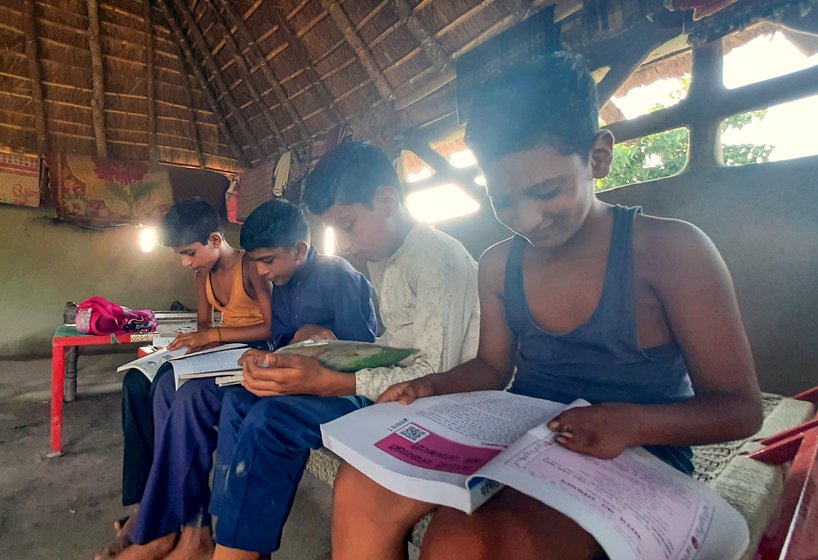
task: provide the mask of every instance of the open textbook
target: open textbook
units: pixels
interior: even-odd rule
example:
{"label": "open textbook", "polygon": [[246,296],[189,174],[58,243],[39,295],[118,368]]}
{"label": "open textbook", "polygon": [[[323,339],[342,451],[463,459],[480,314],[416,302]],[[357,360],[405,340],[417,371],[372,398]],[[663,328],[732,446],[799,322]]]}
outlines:
{"label": "open textbook", "polygon": [[546,426],[549,420],[567,408],[589,405],[583,400],[568,405],[497,391],[486,391],[423,398],[405,406],[395,402],[366,407],[321,426],[324,445],[370,478],[399,494],[427,502],[446,505],[470,514],[506,484],[565,514],[594,536],[611,560],[733,560],[740,557],[749,543],[748,530],[743,517],[713,490],[670,467],[641,448],[631,448],[615,459],[603,460],[570,451],[555,442],[553,433]]}
{"label": "open textbook", "polygon": [[241,366],[238,365],[238,361],[245,352],[249,349],[248,345],[241,343],[228,343],[204,350],[171,358],[177,390],[185,382],[190,379],[222,376],[233,374],[241,374]]}
{"label": "open textbook", "polygon": [[[165,361],[170,361],[173,367],[177,390],[187,380],[197,378],[214,377],[220,386],[238,384],[242,379],[242,371],[237,361],[250,348],[244,343],[230,343],[194,353],[185,354],[185,349],[168,352],[155,353],[120,367],[120,370],[139,366],[138,362],[145,361],[154,364],[157,370]],[[353,372],[360,369],[395,365],[413,356],[418,351],[410,348],[395,348],[372,343],[333,340],[327,341],[315,341],[309,340],[281,348],[275,352],[282,354],[298,355],[317,358],[324,366],[340,371]]]}
{"label": "open textbook", "polygon": [[186,346],[175,350],[159,349],[142,357],[127,363],[117,368],[117,372],[123,372],[133,368],[141,371],[151,383],[162,364],[173,358],[183,356],[187,351]]}

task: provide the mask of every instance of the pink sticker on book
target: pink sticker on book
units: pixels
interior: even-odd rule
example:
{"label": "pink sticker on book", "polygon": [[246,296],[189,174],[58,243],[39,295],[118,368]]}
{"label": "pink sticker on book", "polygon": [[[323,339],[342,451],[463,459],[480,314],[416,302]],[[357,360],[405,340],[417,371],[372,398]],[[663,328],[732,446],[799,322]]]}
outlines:
{"label": "pink sticker on book", "polygon": [[411,465],[438,471],[467,475],[471,475],[503,450],[467,445],[450,440],[433,433],[414,423],[409,423],[374,444],[377,448],[398,459]]}

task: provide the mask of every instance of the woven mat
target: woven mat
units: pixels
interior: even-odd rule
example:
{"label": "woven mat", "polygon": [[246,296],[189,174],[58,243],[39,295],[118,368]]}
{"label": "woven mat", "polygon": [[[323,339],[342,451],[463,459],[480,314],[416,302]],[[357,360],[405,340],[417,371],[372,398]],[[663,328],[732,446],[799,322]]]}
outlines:
{"label": "woven mat", "polygon": [[[706,484],[718,477],[727,465],[738,453],[740,449],[750,438],[717,444],[693,447],[693,462],[695,469],[694,478]],[[765,418],[775,409],[783,397],[778,395],[762,394],[762,400],[763,410]]]}

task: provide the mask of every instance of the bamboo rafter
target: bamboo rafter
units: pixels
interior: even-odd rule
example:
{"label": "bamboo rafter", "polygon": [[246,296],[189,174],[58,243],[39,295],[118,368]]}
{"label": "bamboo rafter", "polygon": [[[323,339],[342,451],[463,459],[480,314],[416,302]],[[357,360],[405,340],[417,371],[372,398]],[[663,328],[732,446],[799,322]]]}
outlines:
{"label": "bamboo rafter", "polygon": [[295,34],[291,28],[289,23],[283,15],[277,6],[272,6],[272,14],[274,19],[299,63],[300,66],[305,70],[309,77],[311,84],[315,87],[321,101],[337,123],[343,122],[343,117],[337,109],[335,99],[318,73],[300,39]]}
{"label": "bamboo rafter", "polygon": [[[215,4],[210,0],[205,1],[215,15],[215,17],[220,19],[223,26],[226,31],[224,35],[226,44],[230,45],[237,55],[233,57],[240,74],[242,82],[249,92],[253,102],[261,108],[261,114],[266,124],[268,129],[274,136],[279,147],[286,147],[287,143],[281,132],[282,126],[275,119],[268,105],[254,85],[250,70],[245,61],[244,54],[233,36],[230,28],[232,23],[232,18],[230,14],[227,14],[228,20],[221,19],[221,15]],[[297,113],[295,113],[296,118],[300,119]]]}
{"label": "bamboo rafter", "polygon": [[185,58],[181,46],[177,46],[179,54],[179,61],[182,68],[181,75],[181,79],[183,86],[188,114],[188,119],[192,130],[194,142],[199,161],[200,167],[205,168],[205,159],[200,137],[196,115],[194,108],[193,96],[186,67]]}
{"label": "bamboo rafter", "polygon": [[35,127],[37,138],[37,149],[40,154],[46,154],[49,150],[49,145],[43,96],[42,84],[37,45],[37,35],[35,22],[36,18],[34,0],[23,0],[23,25],[25,32],[25,47],[31,86],[32,99],[35,117]]}
{"label": "bamboo rafter", "polygon": [[[249,144],[249,148],[257,159],[262,159],[262,155],[258,148],[258,140],[250,128],[243,114],[237,105],[214,61],[209,50],[208,44],[203,36],[193,15],[183,1],[176,4],[188,30],[191,34],[193,39],[191,49],[195,49],[197,45],[203,60],[211,75],[220,98],[224,100],[231,114],[236,121],[246,140]],[[164,4],[167,0],[160,0]],[[179,32],[183,33],[181,27]]]}
{"label": "bamboo rafter", "polygon": [[356,54],[365,70],[372,80],[380,96],[387,101],[391,101],[396,95],[378,67],[369,49],[363,42],[337,0],[321,0],[321,5],[330,15],[347,42]]}
{"label": "bamboo rafter", "polygon": [[235,157],[246,165],[250,164],[249,163],[235,137],[230,129],[227,125],[227,121],[204,76],[201,69],[198,65],[190,46],[179,25],[171,13],[165,0],[156,0],[162,11],[173,33],[177,38],[178,44],[182,50],[188,63],[199,83],[200,89],[204,92],[215,118],[221,123],[221,128],[233,152]]}
{"label": "bamboo rafter", "polygon": [[[301,117],[288,98],[286,93],[281,86],[277,77],[268,63],[242,18],[233,8],[227,0],[217,0],[221,7],[226,13],[231,24],[235,26],[241,38],[247,45],[248,53],[253,53],[254,58],[259,60],[258,65],[262,74],[271,87],[275,96],[279,103],[298,127],[302,139],[309,137],[309,133]],[[283,140],[280,145],[287,147]]]}
{"label": "bamboo rafter", "polygon": [[107,150],[104,111],[105,100],[104,89],[104,81],[101,50],[99,35],[100,31],[99,18],[99,8],[97,0],[87,0],[88,20],[88,36],[92,62],[91,66],[93,89],[91,104],[92,110],[92,119],[95,135],[97,157],[107,157]]}
{"label": "bamboo rafter", "polygon": [[156,104],[155,99],[156,95],[156,91],[154,79],[154,46],[152,24],[152,9],[150,0],[143,0],[144,12],[145,39],[146,57],[146,94],[148,125],[148,150],[149,160],[154,162],[159,160],[159,156],[157,142]]}

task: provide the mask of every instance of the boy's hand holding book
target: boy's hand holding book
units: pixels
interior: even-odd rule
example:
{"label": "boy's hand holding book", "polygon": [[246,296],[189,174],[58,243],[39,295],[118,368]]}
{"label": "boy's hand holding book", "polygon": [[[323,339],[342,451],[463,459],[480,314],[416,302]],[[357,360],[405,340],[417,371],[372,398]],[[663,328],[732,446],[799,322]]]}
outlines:
{"label": "boy's hand holding book", "polygon": [[255,354],[247,359],[242,359],[243,378],[242,385],[248,390],[259,397],[301,394],[324,396],[335,396],[355,393],[355,381],[353,376],[337,372],[323,366],[316,358],[267,352],[262,356]]}
{"label": "boy's hand holding book", "polygon": [[389,387],[379,397],[376,402],[381,403],[397,401],[402,404],[407,405],[419,398],[432,396],[437,393],[433,382],[435,374],[431,374],[413,380],[396,384]]}
{"label": "boy's hand holding book", "polygon": [[611,459],[619,456],[626,448],[648,443],[637,440],[638,421],[634,409],[639,406],[628,403],[603,403],[591,406],[571,408],[561,413],[548,423],[548,428],[557,434],[554,440],[569,450],[603,459]]}

